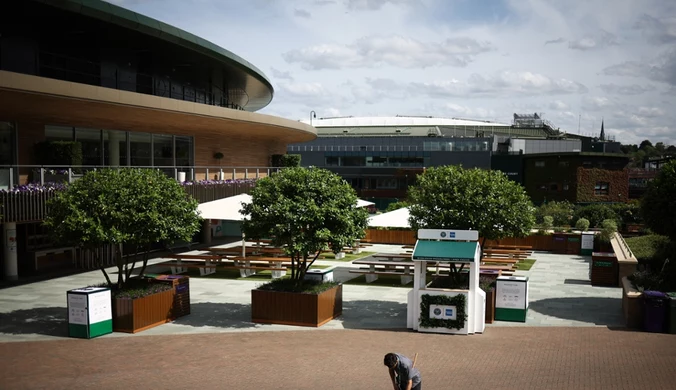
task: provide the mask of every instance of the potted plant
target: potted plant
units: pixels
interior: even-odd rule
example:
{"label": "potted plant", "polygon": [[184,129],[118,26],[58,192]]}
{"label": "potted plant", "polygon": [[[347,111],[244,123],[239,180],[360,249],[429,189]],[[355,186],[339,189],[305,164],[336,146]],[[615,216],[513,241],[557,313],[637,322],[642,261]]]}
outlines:
{"label": "potted plant", "polygon": [[[44,223],[54,241],[92,252],[106,280],[106,286],[110,286],[113,291],[113,327],[121,331],[136,331],[165,322],[174,315],[170,313],[174,299],[174,289],[169,285],[167,289],[154,286],[159,282],[138,280],[132,276],[137,261],[141,260],[140,276],[144,275],[151,247],[159,242],[171,243],[182,240],[186,241],[199,231],[201,221],[197,213],[197,201],[191,198],[176,181],[160,171],[151,169],[103,169],[88,172],[80,179],[69,185],[48,202],[48,214]],[[113,282],[106,271],[101,249],[112,250],[117,273],[117,281]],[[134,319],[138,313],[147,317],[151,311],[154,315],[140,322]],[[131,249],[126,257],[122,247]],[[165,229],[156,229],[162,225]]]}
{"label": "potted plant", "polygon": [[364,235],[368,214],[366,210],[356,207],[357,198],[354,189],[338,175],[324,169],[293,167],[281,171],[259,180],[251,193],[251,202],[244,205],[241,212],[246,216],[242,224],[242,229],[246,236],[253,240],[272,236],[272,245],[283,248],[291,260],[290,272],[286,278],[272,281],[253,290],[251,308],[253,322],[317,327],[342,314],[342,284],[331,282],[319,282],[304,279],[307,271],[327,246],[336,254]]}

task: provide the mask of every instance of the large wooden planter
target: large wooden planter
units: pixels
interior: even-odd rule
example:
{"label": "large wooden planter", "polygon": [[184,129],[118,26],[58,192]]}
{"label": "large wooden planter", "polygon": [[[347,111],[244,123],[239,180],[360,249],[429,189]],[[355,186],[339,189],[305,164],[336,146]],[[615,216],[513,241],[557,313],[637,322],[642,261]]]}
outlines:
{"label": "large wooden planter", "polygon": [[112,300],[113,318],[113,331],[118,332],[131,333],[135,333],[172,321],[172,307],[174,303],[174,289],[164,291],[140,298],[133,299],[125,298],[115,298]]}
{"label": "large wooden planter", "polygon": [[487,291],[486,292],[485,318],[485,323],[489,324],[495,322],[495,307],[496,297],[495,288],[492,288]]}
{"label": "large wooden planter", "polygon": [[251,302],[252,322],[259,323],[319,327],[342,314],[343,286],[339,285],[319,294],[311,294],[280,292],[255,289],[251,291],[252,300]]}
{"label": "large wooden planter", "polygon": [[643,316],[642,293],[633,287],[633,286],[626,276],[621,279],[623,291],[622,300],[622,306],[626,327],[634,329],[641,329],[643,326]]}

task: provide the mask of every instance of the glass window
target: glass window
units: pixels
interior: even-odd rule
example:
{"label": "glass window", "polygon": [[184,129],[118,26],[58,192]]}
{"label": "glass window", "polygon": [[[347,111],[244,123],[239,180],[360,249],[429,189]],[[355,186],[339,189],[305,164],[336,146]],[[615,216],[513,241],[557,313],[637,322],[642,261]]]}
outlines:
{"label": "glass window", "polygon": [[[0,122],[0,165],[11,165],[16,164],[17,156],[16,131],[12,123],[6,122]],[[10,168],[0,168],[0,189],[8,189],[10,182]],[[14,169],[12,184],[17,184],[19,176],[17,171]]]}
{"label": "glass window", "polygon": [[151,144],[151,134],[147,133],[143,133],[129,132],[130,150],[130,165],[134,166],[149,167],[152,165]]}
{"label": "glass window", "polygon": [[545,162],[543,161],[536,161],[535,163],[535,167],[545,167]]}
{"label": "glass window", "polygon": [[127,145],[127,135],[125,131],[109,130],[103,130],[103,143],[104,165],[109,166],[128,166]]}
{"label": "glass window", "polygon": [[75,128],[75,140],[81,144],[83,157],[82,165],[89,166],[98,166],[102,164],[101,137],[101,131],[98,129]]}
{"label": "glass window", "polygon": [[609,183],[607,182],[597,182],[595,186],[595,195],[608,195],[609,193]]}
{"label": "glass window", "polygon": [[153,134],[153,166],[168,167],[173,167],[174,165],[173,136],[167,135]]}
{"label": "glass window", "polygon": [[193,138],[188,136],[175,136],[176,158],[176,166],[191,166],[193,159]]}
{"label": "glass window", "polygon": [[378,178],[376,181],[376,188],[379,189],[397,189],[398,187],[398,182],[396,178]]}
{"label": "glass window", "polygon": [[326,166],[339,166],[340,164],[340,157],[336,157],[328,156],[329,157],[325,157],[325,162]]}
{"label": "glass window", "polygon": [[59,126],[45,125],[45,139],[48,141],[70,141],[74,140],[74,131],[73,127]]}

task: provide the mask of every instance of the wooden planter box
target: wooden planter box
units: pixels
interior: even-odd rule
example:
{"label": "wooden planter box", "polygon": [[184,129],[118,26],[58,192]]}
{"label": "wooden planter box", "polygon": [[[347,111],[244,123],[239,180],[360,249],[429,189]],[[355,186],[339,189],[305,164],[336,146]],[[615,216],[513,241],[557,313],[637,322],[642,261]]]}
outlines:
{"label": "wooden planter box", "polygon": [[174,290],[170,289],[155,294],[140,298],[133,299],[123,298],[115,298],[112,300],[113,318],[113,331],[118,332],[131,333],[135,333],[172,321],[172,307],[174,303]]}
{"label": "wooden planter box", "polygon": [[318,327],[341,315],[343,298],[343,286],[339,285],[319,294],[311,294],[280,292],[255,289],[251,291],[252,300],[251,302],[252,322],[258,323]]}
{"label": "wooden planter box", "polygon": [[495,288],[492,288],[488,291],[486,291],[486,295],[485,318],[485,323],[489,324],[495,322],[495,305],[496,297]]}

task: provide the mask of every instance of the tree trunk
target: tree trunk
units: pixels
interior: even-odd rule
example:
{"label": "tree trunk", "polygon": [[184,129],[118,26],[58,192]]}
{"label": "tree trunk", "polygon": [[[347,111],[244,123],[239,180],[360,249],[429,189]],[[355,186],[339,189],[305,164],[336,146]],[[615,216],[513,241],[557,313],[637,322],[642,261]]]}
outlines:
{"label": "tree trunk", "polygon": [[[112,283],[109,276],[106,271],[105,268],[103,261],[101,258],[101,254],[99,250],[95,250],[95,254],[97,263],[105,278],[108,285],[109,286],[113,285],[112,284]],[[92,249],[87,249],[90,250]]]}
{"label": "tree trunk", "polygon": [[123,286],[125,281],[124,278],[124,265],[122,257],[122,254],[118,244],[114,244],[114,250],[116,262],[118,270],[118,278],[117,285],[120,290]]}
{"label": "tree trunk", "polygon": [[150,244],[146,244],[145,249],[144,247],[145,251],[143,257],[143,261],[141,270],[139,274],[139,275],[141,278],[144,274],[147,267],[147,264],[149,257]]}

